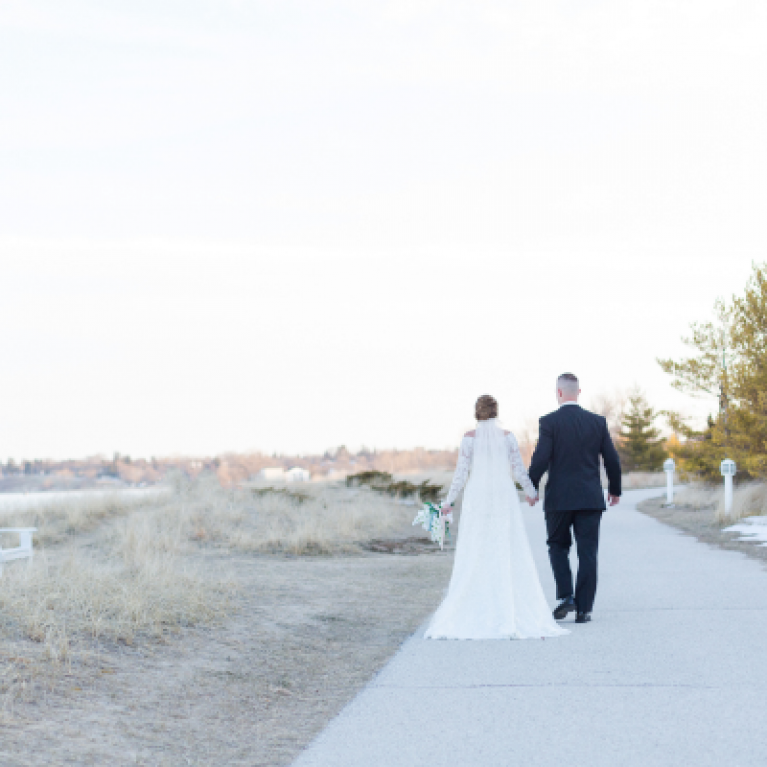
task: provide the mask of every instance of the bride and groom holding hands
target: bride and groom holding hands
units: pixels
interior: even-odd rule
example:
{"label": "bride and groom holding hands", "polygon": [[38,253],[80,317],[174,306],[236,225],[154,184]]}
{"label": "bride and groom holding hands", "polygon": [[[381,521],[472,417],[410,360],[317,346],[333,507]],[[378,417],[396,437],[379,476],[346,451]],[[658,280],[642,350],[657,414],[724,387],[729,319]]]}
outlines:
{"label": "bride and groom holding hands", "polygon": [[[580,391],[577,377],[566,372],[557,379],[557,410],[541,418],[538,443],[526,472],[515,437],[497,424],[498,406],[495,398],[484,394],[476,403],[477,427],[462,439],[456,471],[443,509],[446,513],[465,486],[453,571],[447,595],[427,628],[425,638],[484,639],[552,637],[570,633],[555,622],[576,612],[576,624],[590,621],[596,591],[599,531],[602,514],[607,507],[601,485],[600,456],[608,478],[608,505],[618,504],[621,493],[621,467],[604,418],[580,407],[577,402]],[[531,506],[538,502],[538,489],[543,475],[548,472],[544,503],[548,550],[559,602],[552,615],[543,593],[528,541],[514,479],[521,485]],[[579,563],[575,585],[568,559],[574,533]]]}

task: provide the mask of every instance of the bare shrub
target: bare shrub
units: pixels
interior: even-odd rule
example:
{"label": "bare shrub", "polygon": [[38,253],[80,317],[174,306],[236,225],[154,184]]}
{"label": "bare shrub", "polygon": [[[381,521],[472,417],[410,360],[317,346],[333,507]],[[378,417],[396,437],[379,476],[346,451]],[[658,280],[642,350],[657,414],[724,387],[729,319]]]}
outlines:
{"label": "bare shrub", "polygon": [[598,414],[603,416],[607,421],[609,431],[614,441],[618,443],[618,436],[621,429],[623,417],[627,407],[629,398],[627,392],[617,389],[612,392],[603,392],[593,395],[589,403],[589,409]]}
{"label": "bare shrub", "polygon": [[533,418],[527,418],[520,428],[516,429],[514,433],[517,440],[521,456],[526,466],[529,466],[538,440],[539,428],[539,423],[537,419]]}

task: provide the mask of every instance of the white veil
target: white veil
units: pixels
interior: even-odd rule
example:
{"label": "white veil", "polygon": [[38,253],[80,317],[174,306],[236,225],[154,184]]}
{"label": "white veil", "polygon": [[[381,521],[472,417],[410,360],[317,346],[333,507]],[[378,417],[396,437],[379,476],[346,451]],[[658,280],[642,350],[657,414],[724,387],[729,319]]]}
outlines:
{"label": "white veil", "polygon": [[496,418],[478,421],[475,433],[473,457],[471,471],[471,480],[466,489],[465,503],[475,509],[483,516],[502,516],[507,520],[511,509],[520,505],[511,471],[509,456],[509,444],[505,433]]}

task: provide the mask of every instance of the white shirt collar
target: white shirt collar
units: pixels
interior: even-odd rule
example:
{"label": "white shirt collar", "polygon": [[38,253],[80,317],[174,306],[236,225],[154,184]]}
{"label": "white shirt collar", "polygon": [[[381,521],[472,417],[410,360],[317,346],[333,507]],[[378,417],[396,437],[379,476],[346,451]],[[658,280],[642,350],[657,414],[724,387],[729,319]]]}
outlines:
{"label": "white shirt collar", "polygon": [[578,405],[578,402],[574,401],[567,401],[560,404],[559,407],[562,407],[570,405]]}

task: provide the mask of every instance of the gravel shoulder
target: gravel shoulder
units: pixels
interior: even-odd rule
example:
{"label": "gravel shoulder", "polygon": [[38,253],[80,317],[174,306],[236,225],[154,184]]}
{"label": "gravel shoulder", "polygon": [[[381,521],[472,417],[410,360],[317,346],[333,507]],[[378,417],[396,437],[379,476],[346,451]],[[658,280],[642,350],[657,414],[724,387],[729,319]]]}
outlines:
{"label": "gravel shoulder", "polygon": [[637,510],[694,537],[704,543],[728,550],[737,551],[767,564],[767,547],[763,547],[747,541],[737,541],[741,534],[722,531],[727,525],[721,525],[716,519],[714,509],[698,509],[683,505],[665,506],[665,498],[655,498],[638,503]]}

